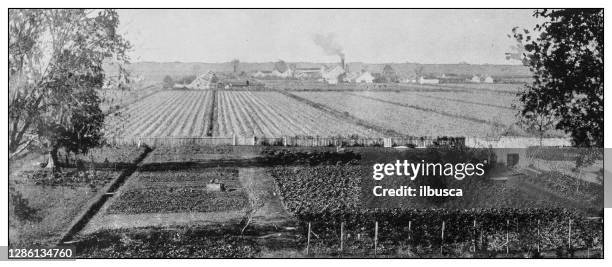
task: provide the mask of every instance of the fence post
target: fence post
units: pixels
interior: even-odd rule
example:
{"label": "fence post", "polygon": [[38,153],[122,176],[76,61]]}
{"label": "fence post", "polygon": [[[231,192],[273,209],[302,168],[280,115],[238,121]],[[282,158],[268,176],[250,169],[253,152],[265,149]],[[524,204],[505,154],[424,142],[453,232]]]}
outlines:
{"label": "fence post", "polygon": [[509,253],[509,220],[507,220],[506,235],[506,255],[510,254]]}
{"label": "fence post", "polygon": [[571,227],[572,221],[573,220],[569,219],[568,224],[568,250],[571,250],[572,246],[571,245]]}
{"label": "fence post", "polygon": [[236,134],[233,134],[232,139],[232,145],[235,146],[237,145],[237,139]]}
{"label": "fence post", "polygon": [[287,146],[287,137],[285,136],[283,136],[283,146]]}
{"label": "fence post", "polygon": [[483,241],[484,229],[481,228],[480,231],[480,246],[481,250],[485,250],[485,252],[487,248],[484,246]]}
{"label": "fence post", "polygon": [[411,221],[409,221],[408,228],[409,235],[408,236],[408,240],[411,241],[412,234],[411,231]]}
{"label": "fence post", "polygon": [[539,254],[540,252],[540,239],[541,241],[540,234],[540,221],[538,218],[537,223],[537,240],[538,238],[537,246],[537,250]]}
{"label": "fence post", "polygon": [[341,222],[340,231],[340,252],[342,256],[343,248],[343,244],[344,228],[344,222]]}
{"label": "fence post", "polygon": [[473,229],[472,233],[473,232],[472,236],[473,252],[476,252],[476,220],[473,220]]}
{"label": "fence post", "polygon": [[308,226],[307,242],[306,255],[309,255],[309,246],[310,242],[311,230],[311,224],[309,221]]}
{"label": "fence post", "polygon": [[256,137],[254,135],[252,138],[252,145],[255,146],[256,144],[256,139],[255,141]]}
{"label": "fence post", "polygon": [[443,247],[444,237],[445,225],[445,221],[442,222],[441,237],[441,241],[440,252],[442,255],[443,251]]}
{"label": "fence post", "polygon": [[378,223],[379,222],[375,221],[375,229],[374,246],[374,254],[376,257],[377,253],[377,247],[378,231]]}

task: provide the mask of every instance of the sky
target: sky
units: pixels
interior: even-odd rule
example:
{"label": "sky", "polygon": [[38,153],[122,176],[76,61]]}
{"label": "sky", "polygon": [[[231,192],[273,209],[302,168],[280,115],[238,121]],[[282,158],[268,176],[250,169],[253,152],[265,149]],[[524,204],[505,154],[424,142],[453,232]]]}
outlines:
{"label": "sky", "polygon": [[[532,29],[538,21],[533,15],[533,10],[523,9],[513,10],[350,10],[139,10],[118,10],[120,17],[120,31],[134,45],[130,55],[132,62],[145,61],[170,62],[228,62],[235,58],[243,62],[267,62],[281,60],[292,62],[333,62],[339,60],[333,51],[337,50],[346,55],[347,62],[383,63],[394,63],[413,62],[427,64],[440,64],[466,62],[472,64],[521,64],[506,60],[504,55],[515,42],[507,36],[515,26]],[[320,45],[321,43],[333,46],[331,50]]]}

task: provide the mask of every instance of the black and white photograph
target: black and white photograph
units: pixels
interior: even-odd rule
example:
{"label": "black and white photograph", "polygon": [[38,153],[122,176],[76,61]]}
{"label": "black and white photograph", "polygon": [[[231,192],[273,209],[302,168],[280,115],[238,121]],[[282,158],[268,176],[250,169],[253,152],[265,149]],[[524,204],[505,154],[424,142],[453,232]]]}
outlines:
{"label": "black and white photograph", "polygon": [[604,259],[604,205],[604,151],[604,8],[359,9],[265,8],[178,9],[162,8],[22,8],[17,5],[6,9],[8,53],[6,115],[6,184],[8,224],[1,254],[11,260],[152,259],[337,259],[408,259]]}

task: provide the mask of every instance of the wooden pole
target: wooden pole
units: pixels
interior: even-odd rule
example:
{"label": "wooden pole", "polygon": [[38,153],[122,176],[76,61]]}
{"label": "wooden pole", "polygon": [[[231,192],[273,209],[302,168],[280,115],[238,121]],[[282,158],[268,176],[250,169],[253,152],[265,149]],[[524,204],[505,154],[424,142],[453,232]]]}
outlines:
{"label": "wooden pole", "polygon": [[411,221],[409,221],[408,230],[409,234],[408,236],[408,240],[411,240],[412,235],[411,230]]}
{"label": "wooden pole", "polygon": [[573,220],[569,219],[568,226],[568,250],[571,250],[572,246],[571,245],[571,229],[572,221]]}
{"label": "wooden pole", "polygon": [[506,255],[510,254],[509,253],[509,220],[507,220],[506,235]]}
{"label": "wooden pole", "polygon": [[441,240],[440,253],[444,252],[443,251],[444,234],[445,228],[445,221],[442,222],[441,236]]}
{"label": "wooden pole", "polygon": [[486,250],[486,247],[484,247],[483,240],[484,231],[481,227],[480,236],[480,244],[481,250]]}
{"label": "wooden pole", "polygon": [[342,255],[343,248],[343,244],[344,228],[344,222],[341,222],[340,233],[340,251]]}
{"label": "wooden pole", "polygon": [[472,236],[473,252],[477,251],[476,250],[476,220],[473,220],[473,232],[472,230],[473,234]]}
{"label": "wooden pole", "polygon": [[540,252],[540,238],[541,240],[540,235],[540,221],[538,218],[537,223],[537,240],[538,238],[537,246],[537,250],[539,254]]}
{"label": "wooden pole", "polygon": [[375,221],[375,229],[374,246],[374,253],[375,257],[377,253],[377,248],[378,232],[378,223],[379,222]]}
{"label": "wooden pole", "polygon": [[309,255],[309,246],[310,242],[311,230],[311,224],[309,221],[308,226],[307,242],[306,255]]}

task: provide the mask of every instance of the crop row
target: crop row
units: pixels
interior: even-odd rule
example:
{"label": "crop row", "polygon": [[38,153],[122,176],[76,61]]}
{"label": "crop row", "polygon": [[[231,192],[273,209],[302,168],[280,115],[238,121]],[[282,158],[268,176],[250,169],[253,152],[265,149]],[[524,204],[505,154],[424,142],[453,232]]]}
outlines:
{"label": "crop row", "polygon": [[210,122],[210,115],[212,104],[212,91],[164,91],[132,105],[121,111],[119,115],[110,115],[122,118],[118,120],[106,121],[112,136],[135,136],[158,137],[180,137],[184,136],[199,137],[207,136],[207,132]]}
{"label": "crop row", "polygon": [[397,105],[349,94],[336,92],[300,92],[294,94],[307,99],[322,104],[342,112],[346,112],[356,117],[388,129],[391,129],[404,134],[414,136],[487,136],[493,131],[492,126],[487,124],[454,117],[434,112]]}
{"label": "crop row", "polygon": [[356,94],[358,95],[374,99],[377,99],[391,103],[400,103],[406,106],[412,106],[424,109],[431,110],[432,113],[447,114],[454,117],[477,121],[483,121],[489,123],[501,123],[505,125],[512,125],[515,121],[515,112],[511,110],[495,107],[470,103],[463,103],[455,101],[445,101],[438,99],[425,97],[412,93],[388,93],[366,92]]}
{"label": "crop row", "polygon": [[[512,97],[503,95],[497,98],[492,95],[484,96],[475,93],[381,92],[291,92],[292,95],[306,100],[301,102],[278,92],[226,91],[218,91],[215,98],[213,91],[163,91],[135,103],[107,117],[106,137],[203,137],[207,136],[229,138],[233,136],[278,138],[284,136],[320,136],[324,137],[341,136],[379,137],[385,131],[414,136],[496,136],[502,133],[506,126],[513,124],[515,111],[510,108]],[[326,108],[316,107],[320,104]]]}
{"label": "crop row", "polygon": [[373,132],[363,127],[357,126],[305,104],[294,100],[276,92],[250,92],[246,91],[236,92],[229,92],[219,91],[217,99],[218,115],[215,136],[229,137],[233,135],[271,137],[306,135],[311,136],[333,136],[342,135],[346,136],[355,134],[361,136],[370,136]]}

